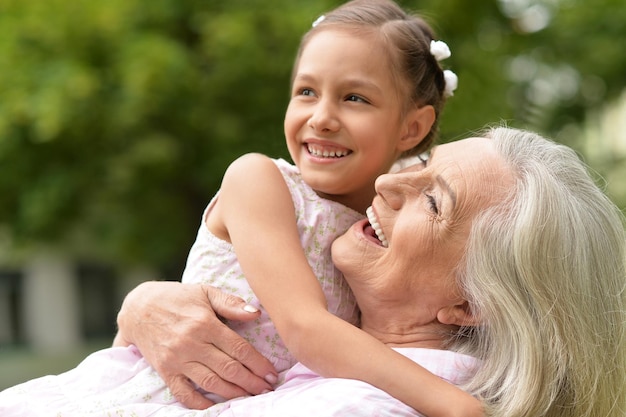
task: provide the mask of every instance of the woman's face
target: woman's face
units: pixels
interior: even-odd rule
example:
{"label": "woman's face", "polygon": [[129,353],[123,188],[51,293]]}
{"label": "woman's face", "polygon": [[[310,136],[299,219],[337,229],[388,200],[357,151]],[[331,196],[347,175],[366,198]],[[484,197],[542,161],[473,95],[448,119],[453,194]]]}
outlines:
{"label": "woman's face", "polygon": [[370,222],[365,220],[356,224],[333,244],[332,253],[335,264],[344,274],[353,289],[364,314],[368,308],[412,305],[418,308],[419,312],[412,311],[427,322],[434,319],[439,308],[446,303],[461,301],[460,294],[454,279],[454,270],[463,255],[472,221],[481,211],[502,200],[513,182],[513,174],[494,149],[490,140],[485,138],[471,138],[435,147],[428,161],[408,168],[396,174],[382,175],[376,182],[376,194],[369,214]]}

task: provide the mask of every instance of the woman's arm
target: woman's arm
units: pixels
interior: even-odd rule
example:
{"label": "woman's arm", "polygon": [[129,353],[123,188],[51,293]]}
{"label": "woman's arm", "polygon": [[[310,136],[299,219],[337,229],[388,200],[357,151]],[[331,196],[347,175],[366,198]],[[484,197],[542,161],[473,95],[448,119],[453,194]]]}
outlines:
{"label": "woman's arm", "polygon": [[240,298],[226,294],[213,287],[197,284],[183,284],[179,282],[153,281],[140,284],[126,296],[117,318],[119,331],[114,340],[114,346],[136,345],[146,359],[164,380],[178,401],[190,408],[204,409],[214,404],[193,388],[191,380],[207,391],[213,392],[225,398],[232,398],[248,394],[259,394],[273,388],[265,379],[275,383],[275,371],[270,362],[241,337],[224,325],[216,314],[229,319],[245,321],[256,319],[260,313],[244,311],[245,302]]}
{"label": "woman's arm", "polygon": [[287,347],[298,360],[323,376],[358,379],[376,386],[428,416],[473,416],[482,415],[480,403],[468,394],[429,372],[409,359],[394,351],[370,335],[327,312],[324,294],[305,257],[297,231],[294,206],[288,189],[280,173],[272,161],[260,155],[249,155],[238,160],[229,167],[223,181],[213,221],[215,227],[217,218],[222,220],[249,283],[274,322]]}

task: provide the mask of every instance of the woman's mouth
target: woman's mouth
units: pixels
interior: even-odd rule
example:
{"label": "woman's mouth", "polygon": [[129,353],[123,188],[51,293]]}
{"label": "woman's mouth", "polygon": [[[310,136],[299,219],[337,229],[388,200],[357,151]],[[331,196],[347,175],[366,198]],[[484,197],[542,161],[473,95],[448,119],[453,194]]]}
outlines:
{"label": "woman's mouth", "polygon": [[375,213],[371,206],[365,211],[371,227],[365,227],[364,230],[365,233],[375,238],[379,241],[380,245],[386,248],[388,247],[388,241],[381,228]]}

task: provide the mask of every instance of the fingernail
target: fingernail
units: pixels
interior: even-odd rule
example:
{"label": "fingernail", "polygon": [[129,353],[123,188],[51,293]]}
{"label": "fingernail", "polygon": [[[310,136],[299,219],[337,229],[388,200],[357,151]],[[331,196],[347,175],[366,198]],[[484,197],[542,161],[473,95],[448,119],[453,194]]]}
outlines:
{"label": "fingernail", "polygon": [[275,384],[276,383],[278,379],[276,375],[272,374],[267,374],[264,379],[269,383],[271,384]]}
{"label": "fingernail", "polygon": [[256,307],[252,306],[253,305],[246,304],[243,308],[244,311],[251,313],[255,313],[259,311]]}

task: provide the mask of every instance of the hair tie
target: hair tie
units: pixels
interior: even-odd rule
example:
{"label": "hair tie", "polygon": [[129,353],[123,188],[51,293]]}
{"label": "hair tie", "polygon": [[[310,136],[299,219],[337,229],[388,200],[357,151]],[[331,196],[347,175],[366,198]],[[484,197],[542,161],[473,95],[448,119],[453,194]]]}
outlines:
{"label": "hair tie", "polygon": [[430,47],[430,51],[437,61],[441,61],[451,56],[451,52],[447,44],[443,41],[439,41],[431,40]]}
{"label": "hair tie", "polygon": [[445,86],[443,95],[447,98],[453,96],[454,92],[457,88],[458,84],[458,77],[453,71],[449,70],[444,70],[443,75],[444,73]]}
{"label": "hair tie", "polygon": [[313,29],[315,27],[325,19],[325,15],[320,15],[312,24]]}
{"label": "hair tie", "polygon": [[[451,52],[447,44],[443,41],[439,41],[431,40],[430,47],[430,51],[437,61],[441,61],[450,57],[451,56]],[[449,70],[444,70],[443,72],[445,85],[443,94],[446,98],[454,95],[454,91],[457,89],[458,83],[458,77],[453,71]]]}

